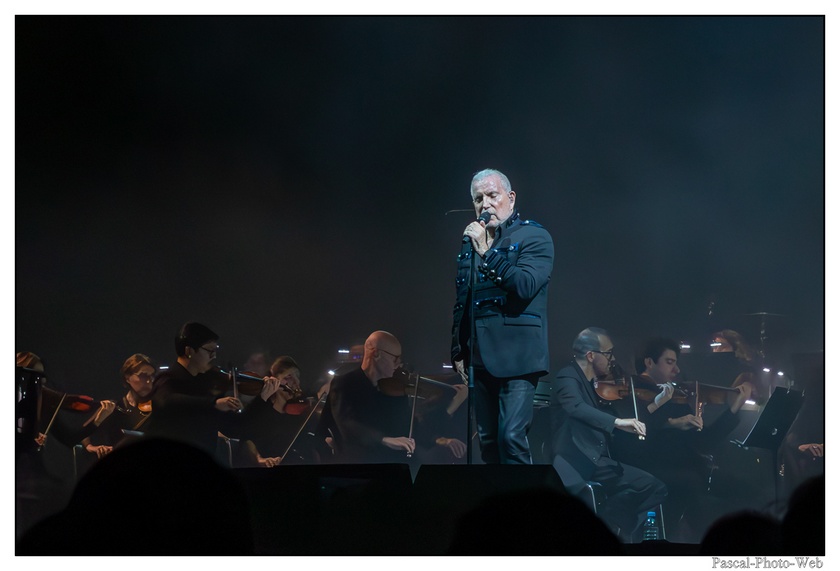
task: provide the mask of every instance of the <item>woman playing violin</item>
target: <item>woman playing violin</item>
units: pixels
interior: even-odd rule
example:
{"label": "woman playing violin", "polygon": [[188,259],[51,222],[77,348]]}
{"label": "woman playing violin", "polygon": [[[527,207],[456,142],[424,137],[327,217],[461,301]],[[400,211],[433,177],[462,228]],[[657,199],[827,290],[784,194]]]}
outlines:
{"label": "woman playing violin", "polygon": [[152,389],[152,383],[156,370],[149,357],[140,353],[136,353],[127,358],[120,369],[123,388],[128,390],[122,398],[114,399],[119,405],[113,413],[104,421],[96,432],[82,441],[86,451],[97,458],[101,458],[111,452],[115,446],[125,439],[122,430],[140,431],[151,415],[151,403],[150,396]]}
{"label": "woman playing violin", "polygon": [[238,464],[244,467],[274,467],[284,460],[283,456],[304,419],[298,414],[294,414],[298,410],[292,410],[290,404],[301,400],[300,368],[294,359],[288,356],[282,356],[275,359],[270,368],[270,377],[279,380],[279,389],[265,401],[268,406],[258,405],[260,410],[256,411],[247,431],[248,438],[242,442]]}
{"label": "woman playing violin", "polygon": [[734,353],[742,371],[731,383],[732,388],[749,382],[751,389],[750,399],[761,405],[766,403],[774,387],[771,383],[772,377],[759,375],[757,371],[760,367],[756,353],[739,332],[729,329],[723,329],[713,334],[713,353]]}

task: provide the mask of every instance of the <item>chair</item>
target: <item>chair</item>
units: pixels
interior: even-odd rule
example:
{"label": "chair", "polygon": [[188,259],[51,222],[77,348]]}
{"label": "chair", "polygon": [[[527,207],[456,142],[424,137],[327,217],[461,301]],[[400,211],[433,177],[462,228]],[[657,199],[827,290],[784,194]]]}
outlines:
{"label": "chair", "polygon": [[239,439],[232,438],[228,437],[220,432],[218,432],[218,438],[223,442],[227,449],[227,455],[228,465],[230,468],[234,468],[234,462],[233,443],[239,444]]}
{"label": "chair", "polygon": [[[602,506],[606,498],[606,494],[601,483],[593,481],[586,481],[584,484],[588,491],[592,509],[595,514],[597,514],[599,506]],[[659,517],[659,526],[662,532],[660,539],[667,540],[666,529],[664,515],[664,510],[662,504],[659,504],[657,509]]]}
{"label": "chair", "polygon": [[74,483],[78,482],[79,476],[79,467],[80,455],[83,450],[84,452],[84,446],[81,444],[77,444],[72,447],[73,469],[73,479]]}

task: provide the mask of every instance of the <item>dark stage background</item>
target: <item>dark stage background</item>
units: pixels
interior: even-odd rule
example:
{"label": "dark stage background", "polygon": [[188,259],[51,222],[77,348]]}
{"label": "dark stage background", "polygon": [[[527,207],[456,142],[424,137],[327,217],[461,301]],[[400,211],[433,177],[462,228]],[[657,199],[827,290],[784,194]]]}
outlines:
{"label": "dark stage background", "polygon": [[644,336],[664,333],[699,347],[717,327],[735,328],[758,346],[762,312],[781,314],[766,319],[766,354],[783,367],[793,353],[823,351],[824,338],[824,18],[815,17],[16,17],[16,23],[15,350],[32,350],[44,358],[51,381],[71,390],[103,397],[121,395],[118,368],[132,352],[145,352],[161,363],[174,363],[173,337],[183,321],[200,320],[221,334],[219,363],[241,366],[253,351],[293,355],[302,366],[304,383],[315,384],[337,353],[380,327],[399,336],[407,363],[431,375],[448,362],[455,265],[462,231],[473,215],[451,210],[469,208],[470,175],[489,166],[509,175],[523,215],[544,224],[555,238],[556,260],[550,290],[552,369],[562,366],[575,333],[592,324],[612,331],[624,363]]}

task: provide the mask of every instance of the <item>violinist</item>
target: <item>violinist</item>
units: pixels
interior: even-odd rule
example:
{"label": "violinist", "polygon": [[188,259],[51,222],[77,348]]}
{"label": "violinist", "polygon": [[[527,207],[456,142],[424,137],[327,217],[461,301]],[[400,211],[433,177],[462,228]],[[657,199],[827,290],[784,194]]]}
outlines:
{"label": "violinist", "polygon": [[421,380],[421,387],[426,394],[416,410],[415,419],[416,426],[424,435],[429,434],[434,438],[433,442],[418,442],[417,454],[420,464],[449,464],[466,462],[467,444],[463,441],[467,419],[466,402],[469,390],[461,375],[456,373],[450,376],[445,381],[435,381],[434,385],[427,389],[431,379]]}
{"label": "violinist", "polygon": [[[71,410],[61,406],[65,401],[59,400],[64,393],[48,388],[44,364],[38,355],[31,352],[18,352],[16,356],[16,367],[40,376],[41,388],[27,391],[25,387],[18,387],[18,405],[20,414],[17,419],[17,438],[29,441],[16,443],[15,472],[16,498],[16,537],[21,534],[37,521],[59,510],[69,498],[72,486],[71,479],[66,477],[62,469],[67,462],[69,450],[97,428],[113,410],[114,403],[109,401],[100,402],[90,417],[90,409],[86,409],[85,416],[78,419],[71,418]],[[35,399],[39,406],[31,408],[35,413],[33,418],[25,417],[23,410],[27,409],[25,399]],[[83,419],[89,416],[88,422],[82,426]],[[61,444],[57,449],[55,443]]]}
{"label": "violinist", "polygon": [[280,388],[261,403],[257,403],[257,408],[248,428],[248,438],[242,442],[238,464],[243,467],[272,467],[280,464],[283,459],[283,455],[303,422],[301,415],[292,414],[294,410],[287,410],[287,405],[295,399],[299,399],[302,394],[300,379],[301,372],[297,363],[291,356],[280,356],[271,364],[269,375],[279,381]]}
{"label": "violinist", "polygon": [[120,368],[123,388],[128,390],[124,396],[115,400],[119,405],[114,413],[110,415],[92,435],[82,440],[85,450],[96,458],[101,458],[110,453],[114,447],[125,440],[125,435],[121,430],[142,431],[151,414],[151,404],[150,395],[156,370],[149,357],[139,352],[128,357]]}
{"label": "violinist", "polygon": [[667,496],[666,486],[651,474],[632,465],[620,462],[611,456],[610,443],[615,432],[625,432],[637,438],[646,434],[645,424],[636,418],[618,418],[611,413],[598,397],[594,387],[595,380],[607,378],[613,359],[613,343],[603,329],[591,327],[579,332],[572,347],[574,357],[571,363],[561,369],[552,381],[552,392],[549,410],[550,414],[553,463],[569,493],[585,499],[586,482],[598,482],[603,488],[607,499],[597,513],[617,535],[622,542],[629,543],[640,540],[640,530],[647,511],[659,505]]}
{"label": "violinist", "polygon": [[185,442],[201,449],[215,458],[219,431],[232,438],[240,437],[259,401],[265,401],[280,387],[277,379],[267,378],[258,396],[245,408],[237,397],[226,395],[227,387],[220,383],[226,379],[213,365],[217,354],[219,336],[205,325],[190,321],[182,326],[175,338],[177,361],[173,366],[159,374],[153,383],[152,404],[154,414],[146,424],[145,437],[160,437]]}
{"label": "violinist", "polygon": [[[94,431],[115,409],[115,404],[111,401],[101,401],[94,414],[85,421],[81,429],[73,427],[75,423],[67,421],[59,409],[58,405],[45,398],[42,402],[42,418],[35,441],[39,448],[45,446],[49,435],[39,430],[50,430],[49,434],[54,435],[57,440],[68,447],[72,447],[86,436]],[[16,366],[42,373],[44,372],[44,366],[39,356],[30,352],[19,352],[16,357]],[[46,386],[46,376],[43,376],[44,386]]]}
{"label": "violinist", "polygon": [[[645,406],[643,416],[648,427],[648,434],[644,442],[625,437],[616,439],[615,454],[617,458],[631,460],[663,481],[669,489],[668,501],[665,506],[666,520],[673,524],[668,536],[683,542],[699,542],[707,524],[714,518],[709,512],[708,485],[711,467],[709,455],[714,445],[722,441],[738,424],[737,413],[751,394],[751,386],[745,383],[725,396],[728,405],[712,423],[705,424],[702,413],[702,400],[675,397],[674,383],[680,371],[678,364],[680,346],[675,340],[662,337],[655,337],[646,341],[635,360],[638,383],[658,386],[663,389],[655,401]],[[694,409],[698,402],[700,410]]]}
{"label": "violinist", "polygon": [[317,432],[328,437],[334,452],[334,461],[346,463],[404,463],[408,461],[408,454],[414,454],[415,440],[409,436],[411,406],[407,395],[391,396],[379,390],[379,380],[393,377],[403,361],[401,344],[395,336],[385,331],[375,331],[366,339],[361,367],[333,379]]}
{"label": "violinist", "polygon": [[[731,383],[732,388],[748,382],[753,390],[749,398],[759,405],[764,405],[768,400],[774,388],[772,377],[759,375],[757,371],[762,367],[760,357],[746,341],[742,335],[736,331],[729,329],[723,329],[712,334],[713,341],[712,348],[713,353],[734,353],[741,371]],[[721,379],[724,383],[729,384],[730,379]]]}

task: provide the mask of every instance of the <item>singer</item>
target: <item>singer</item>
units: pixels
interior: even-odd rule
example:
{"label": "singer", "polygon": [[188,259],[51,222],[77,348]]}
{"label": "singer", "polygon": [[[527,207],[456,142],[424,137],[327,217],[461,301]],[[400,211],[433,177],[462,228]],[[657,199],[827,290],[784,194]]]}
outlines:
{"label": "singer", "polygon": [[[451,351],[453,366],[468,381],[467,367],[473,365],[475,416],[482,460],[488,464],[532,464],[527,435],[533,418],[533,398],[538,379],[549,372],[547,309],[548,286],[553,265],[554,249],[551,234],[536,222],[522,219],[516,207],[516,196],[507,177],[497,170],[485,169],[475,174],[471,183],[471,196],[478,220],[469,224],[463,232],[464,242],[458,260]],[[473,256],[476,272],[473,276]]]}

